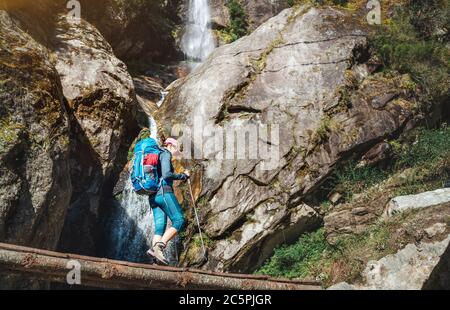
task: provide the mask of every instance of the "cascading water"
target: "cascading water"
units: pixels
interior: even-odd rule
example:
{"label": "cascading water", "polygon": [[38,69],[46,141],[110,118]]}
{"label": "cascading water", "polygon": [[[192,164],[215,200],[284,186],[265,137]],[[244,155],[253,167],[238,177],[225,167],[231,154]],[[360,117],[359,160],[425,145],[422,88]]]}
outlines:
{"label": "cascading water", "polygon": [[[117,204],[113,205],[106,224],[107,252],[107,256],[114,259],[136,262],[145,263],[151,262],[146,252],[151,245],[154,232],[153,214],[149,204],[148,197],[137,195],[134,191],[129,177],[127,177],[124,188],[116,199]],[[165,252],[167,258],[172,265],[176,264],[178,260],[177,246],[178,238],[173,241],[169,242]],[[156,139],[157,135],[157,124],[153,118],[149,116],[149,127],[152,133],[152,137]],[[170,219],[168,225],[171,225]]]}
{"label": "cascading water", "polygon": [[149,202],[147,197],[137,195],[133,190],[130,180],[127,180],[123,191],[120,195],[117,206],[115,206],[108,224],[109,242],[110,244],[108,256],[115,259],[137,262],[143,262],[147,261],[146,252],[151,244],[151,238],[153,234],[153,221],[151,208],[149,206]]}
{"label": "cascading water", "polygon": [[185,32],[182,39],[181,45],[182,49],[188,60],[191,64],[194,69],[197,65],[205,60],[215,48],[215,41],[212,33],[210,24],[211,16],[208,0],[189,0],[189,5],[187,21]]}

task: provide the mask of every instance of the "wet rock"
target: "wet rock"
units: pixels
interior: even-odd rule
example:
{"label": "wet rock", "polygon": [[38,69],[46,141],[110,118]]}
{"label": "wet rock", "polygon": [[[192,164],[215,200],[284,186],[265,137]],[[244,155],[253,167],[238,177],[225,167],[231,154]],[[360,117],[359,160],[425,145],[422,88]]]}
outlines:
{"label": "wet rock", "polygon": [[[250,35],[231,44],[217,48],[206,61],[187,77],[172,84],[166,100],[155,116],[166,134],[174,134],[172,126],[176,124],[186,125],[192,131],[184,130],[180,138],[197,156],[197,163],[203,167],[203,187],[200,199],[204,206],[202,220],[206,234],[213,239],[207,269],[250,271],[266,258],[278,243],[271,238],[293,228],[291,236],[299,236],[306,228],[283,221],[292,217],[307,195],[312,195],[319,185],[348,154],[362,155],[373,146],[401,128],[412,116],[410,103],[402,97],[401,76],[379,73],[362,75],[358,83],[353,77],[369,59],[365,29],[349,13],[331,8],[320,9],[304,7],[285,10],[262,25]],[[215,139],[211,134],[215,130],[225,133],[236,132],[239,142],[246,140],[250,143],[244,158],[238,158],[235,151],[221,152],[214,148]],[[393,88],[399,88],[398,98],[387,103],[383,108],[375,109],[371,104],[372,99],[382,96]],[[259,139],[243,138],[250,128],[259,128],[267,126],[280,129],[271,136],[257,130]],[[209,132],[202,141],[194,139],[193,126]],[[370,213],[353,215],[369,219],[374,215]],[[227,141],[224,149],[230,149],[234,142]],[[190,264],[188,258],[182,263]],[[369,95],[365,89],[372,89]]]}
{"label": "wet rock", "polygon": [[164,91],[164,87],[162,85],[162,81],[156,79],[148,76],[139,76],[134,78],[133,77],[133,81],[136,93],[138,95],[142,98],[148,100],[155,102],[159,101],[161,97],[161,92]]}

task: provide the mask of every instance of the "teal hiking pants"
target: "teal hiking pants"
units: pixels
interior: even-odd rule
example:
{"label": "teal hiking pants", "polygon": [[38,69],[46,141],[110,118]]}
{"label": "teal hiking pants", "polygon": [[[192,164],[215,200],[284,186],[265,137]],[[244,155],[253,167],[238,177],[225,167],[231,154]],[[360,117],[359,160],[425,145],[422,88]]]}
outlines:
{"label": "teal hiking pants", "polygon": [[185,219],[181,207],[178,202],[176,197],[173,192],[165,192],[164,194],[160,194],[149,198],[150,200],[150,206],[152,207],[154,219],[155,229],[155,235],[162,236],[166,230],[167,222],[167,218],[171,219],[172,227],[174,228],[179,232],[183,230],[185,223]]}

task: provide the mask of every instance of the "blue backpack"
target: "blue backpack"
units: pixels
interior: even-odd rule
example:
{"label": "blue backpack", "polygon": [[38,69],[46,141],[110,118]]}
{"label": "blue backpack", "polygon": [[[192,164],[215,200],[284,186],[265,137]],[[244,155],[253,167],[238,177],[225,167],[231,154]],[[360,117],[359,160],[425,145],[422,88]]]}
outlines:
{"label": "blue backpack", "polygon": [[140,195],[151,195],[157,193],[161,185],[158,170],[159,156],[162,152],[157,143],[153,138],[148,138],[142,140],[135,145],[134,152],[133,167],[131,173],[131,180],[134,191]]}

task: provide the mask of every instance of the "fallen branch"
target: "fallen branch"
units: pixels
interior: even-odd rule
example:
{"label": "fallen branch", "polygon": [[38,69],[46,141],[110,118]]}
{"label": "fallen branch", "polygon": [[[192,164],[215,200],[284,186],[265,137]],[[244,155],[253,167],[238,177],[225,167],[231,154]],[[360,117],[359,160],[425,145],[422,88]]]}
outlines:
{"label": "fallen branch", "polygon": [[67,283],[66,277],[71,268],[70,261],[77,261],[80,265],[81,285],[90,287],[122,289],[214,289],[237,290],[241,289],[260,290],[297,290],[320,289],[320,283],[313,281],[299,281],[280,279],[274,279],[266,276],[219,273],[190,269],[141,264],[91,257],[61,253],[25,247],[0,243],[0,273],[16,273],[25,274],[29,278],[54,282]]}

